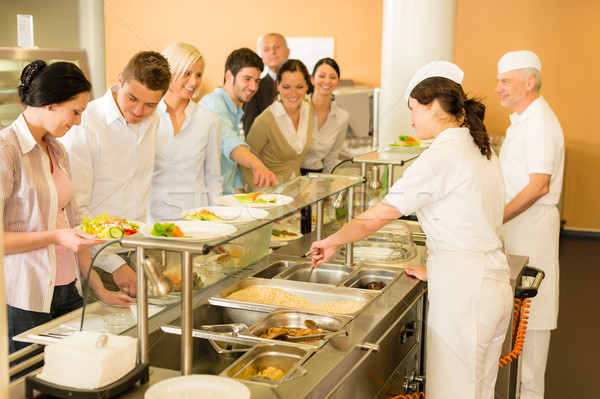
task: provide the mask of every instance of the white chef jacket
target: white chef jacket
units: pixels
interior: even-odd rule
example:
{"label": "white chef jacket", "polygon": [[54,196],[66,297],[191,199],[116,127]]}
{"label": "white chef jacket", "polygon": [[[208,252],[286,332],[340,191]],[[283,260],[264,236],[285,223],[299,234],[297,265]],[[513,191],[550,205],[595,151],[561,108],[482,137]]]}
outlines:
{"label": "white chef jacket", "polygon": [[439,134],[428,149],[424,151],[414,163],[406,169],[402,177],[391,188],[386,199],[404,215],[408,215],[416,211],[419,220],[427,236],[427,244],[430,251],[463,251],[488,252],[501,248],[502,244],[499,238],[500,228],[502,224],[505,193],[502,175],[498,159],[495,155],[489,160],[483,156],[466,128],[451,128]]}
{"label": "white chef jacket", "polygon": [[501,148],[500,159],[507,189],[507,203],[511,200],[529,183],[529,173],[550,174],[550,191],[525,211],[504,225],[502,231],[507,253],[529,256],[529,265],[543,270],[545,274],[537,296],[532,298],[528,328],[534,330],[555,329],[557,325],[559,302],[559,251],[560,215],[556,207],[561,195],[564,164],[564,141],[563,134],[559,121],[545,100],[540,96],[520,115],[515,113],[511,115],[511,126],[507,129],[506,138]]}
{"label": "white chef jacket", "polygon": [[510,202],[529,182],[530,178],[529,174],[535,173],[551,175],[549,192],[538,200],[535,204],[557,205],[561,196],[564,164],[564,138],[561,126],[556,116],[546,101],[541,96],[530,104],[522,114],[514,113],[510,115],[511,124],[507,131],[499,156],[506,186],[506,203]]}
{"label": "white chef jacket", "polygon": [[319,130],[316,112],[313,114],[314,120],[313,124],[314,128],[313,136],[310,148],[308,152],[303,159],[301,166],[302,168],[316,170],[323,169],[324,173],[330,173],[337,164],[339,151],[341,150],[347,132],[349,120],[349,113],[332,102],[330,111],[324,124]]}
{"label": "white chef jacket", "polygon": [[[154,158],[159,117],[155,112],[132,128],[127,123],[113,98],[113,94],[118,90],[118,86],[114,85],[108,89],[104,96],[89,103],[82,116],[82,120],[80,126],[73,126],[60,141],[65,145],[70,159],[74,196],[77,205],[82,216],[95,217],[104,212],[133,221],[146,222],[147,207],[154,164]],[[112,261],[98,259],[96,264],[110,273],[124,263],[119,257],[112,257]]]}
{"label": "white chef jacket", "polygon": [[443,131],[412,165],[405,170],[403,177],[392,186],[386,198],[404,216],[416,212],[427,238],[427,244],[430,255],[428,261],[428,288],[429,310],[427,324],[427,395],[433,399],[492,397],[493,393],[489,388],[494,386],[502,343],[509,323],[512,306],[512,296],[509,280],[510,273],[499,236],[504,210],[504,185],[498,159],[494,154],[490,160],[483,156],[466,128],[454,128]]}
{"label": "white chef jacket", "polygon": [[166,110],[166,105],[162,99],[156,110],[160,117],[160,124],[158,130],[154,169],[148,211],[148,218],[151,223],[179,219],[182,212],[188,209],[216,204],[216,198],[222,195],[223,179],[220,172],[221,130],[221,119],[203,106],[190,100],[185,110],[186,118],[179,132],[175,135],[171,119]]}

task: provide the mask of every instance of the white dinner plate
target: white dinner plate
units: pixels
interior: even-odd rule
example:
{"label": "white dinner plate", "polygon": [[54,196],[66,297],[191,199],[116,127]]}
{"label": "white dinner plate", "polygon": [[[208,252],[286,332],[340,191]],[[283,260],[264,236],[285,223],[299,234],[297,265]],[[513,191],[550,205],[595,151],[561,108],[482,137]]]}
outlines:
{"label": "white dinner plate", "polygon": [[[136,221],[129,221],[130,224],[135,224],[139,226],[138,232],[139,232],[143,229],[141,228],[147,227],[147,224],[142,222]],[[116,242],[120,240],[120,238],[110,238],[112,239],[97,238],[100,240],[104,240],[107,242]],[[83,225],[81,224],[77,226],[74,228],[81,231],[85,231],[83,229]]]}
{"label": "white dinner plate", "polygon": [[145,393],[144,398],[147,399],[250,399],[250,390],[242,383],[231,378],[212,375],[203,375],[201,374],[175,377],[161,381],[151,386]]}
{"label": "white dinner plate", "polygon": [[430,144],[425,142],[421,142],[419,146],[407,146],[409,147],[403,146],[389,145],[387,149],[386,150],[391,152],[406,153],[419,153],[423,151],[428,148]]}
{"label": "white dinner plate", "polygon": [[299,231],[292,229],[286,229],[284,228],[280,229],[274,228],[274,230],[287,231],[296,234],[295,236],[280,237],[278,236],[271,235],[271,242],[287,242],[292,241],[298,239],[302,237],[302,235]]}
{"label": "white dinner plate", "polygon": [[152,235],[151,232],[154,226],[145,226],[139,231],[144,235],[152,238],[168,240],[191,241],[195,242],[209,240],[224,236],[230,235],[236,232],[237,228],[232,225],[218,222],[204,221],[193,221],[181,221],[165,222],[168,223],[173,223],[178,226],[186,237],[160,237]]}
{"label": "white dinner plate", "polygon": [[246,194],[237,194],[233,195],[227,195],[217,198],[217,203],[227,206],[249,207],[258,208],[270,208],[285,205],[293,202],[293,198],[285,195],[278,194],[274,194],[276,201],[275,203],[251,203],[253,202],[243,203],[239,202],[236,198],[236,196],[241,196]]}
{"label": "white dinner plate", "polygon": [[[268,218],[268,212],[262,209],[251,208],[238,206],[216,206],[212,207],[208,206],[208,207],[190,209],[183,212],[181,217],[188,219],[186,215],[194,214],[204,209],[208,210],[221,218],[220,222],[234,224],[242,224],[254,221],[254,220]],[[202,221],[195,219],[189,219],[195,221]]]}

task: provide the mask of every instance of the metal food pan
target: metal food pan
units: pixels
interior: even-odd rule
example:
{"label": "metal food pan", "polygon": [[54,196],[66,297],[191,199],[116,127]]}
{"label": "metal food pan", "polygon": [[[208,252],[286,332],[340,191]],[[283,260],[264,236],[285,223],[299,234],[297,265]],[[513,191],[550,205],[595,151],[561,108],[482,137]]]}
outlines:
{"label": "metal food pan", "polygon": [[277,275],[283,272],[293,266],[296,262],[291,261],[287,260],[280,260],[272,263],[268,266],[262,270],[254,274],[253,277],[262,278],[272,278]]}
{"label": "metal food pan", "polygon": [[[242,289],[254,287],[259,288],[277,288],[285,291],[291,294],[302,297],[313,304],[320,305],[327,303],[351,301],[356,300],[363,302],[364,304],[361,308],[354,312],[345,314],[349,316],[356,316],[378,296],[381,292],[368,290],[362,290],[344,287],[338,287],[326,285],[306,283],[284,280],[269,280],[252,278],[248,278],[224,290],[216,296],[209,298],[209,303],[219,306],[233,307],[269,312],[278,308],[286,308],[297,309],[292,306],[288,306],[284,304],[267,304],[229,299],[227,297],[231,294]],[[341,314],[334,312],[328,312],[318,311],[321,313],[330,313]]]}
{"label": "metal food pan", "polygon": [[[349,316],[335,315],[308,311],[281,309],[270,313],[261,320],[240,333],[242,335],[249,335],[259,337],[267,332],[269,328],[274,327],[301,328],[305,328],[304,321],[309,320],[314,321],[318,327],[328,332],[334,333],[340,330],[353,319]],[[313,342],[301,342],[304,344],[321,347],[330,339],[327,334],[323,339]],[[273,342],[273,340],[262,338],[269,342]]]}
{"label": "metal food pan", "polygon": [[312,264],[308,262],[303,262],[291,266],[281,273],[275,276],[275,278],[321,284],[332,284],[334,285],[340,282],[350,275],[355,269],[351,267],[337,264],[325,263],[311,271]]}
{"label": "metal food pan", "polygon": [[[298,347],[273,343],[265,344],[261,343],[252,348],[226,369],[219,375],[229,377],[271,386],[280,384],[290,379],[292,375],[314,352],[314,348]],[[282,370],[285,374],[278,380],[273,380],[265,379],[255,376],[261,371],[270,366]]]}
{"label": "metal food pan", "polygon": [[367,289],[366,285],[371,282],[382,281],[385,285],[384,290],[388,288],[401,274],[402,272],[398,270],[394,270],[379,268],[361,268],[340,283],[341,286],[353,288]]}

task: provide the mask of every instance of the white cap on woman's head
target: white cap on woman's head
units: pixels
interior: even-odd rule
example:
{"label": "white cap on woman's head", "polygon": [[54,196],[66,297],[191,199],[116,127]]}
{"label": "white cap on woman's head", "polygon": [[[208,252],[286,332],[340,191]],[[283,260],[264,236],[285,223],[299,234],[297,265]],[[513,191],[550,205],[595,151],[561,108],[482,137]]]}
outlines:
{"label": "white cap on woman's head", "polygon": [[420,68],[413,76],[404,95],[407,102],[412,91],[419,83],[428,78],[433,77],[441,77],[449,79],[461,85],[465,73],[457,66],[449,61],[434,61],[427,64]]}
{"label": "white cap on woman's head", "polygon": [[499,60],[498,65],[498,74],[518,69],[528,68],[532,68],[536,69],[541,72],[541,63],[538,56],[534,52],[526,50],[519,51],[514,51],[508,52]]}

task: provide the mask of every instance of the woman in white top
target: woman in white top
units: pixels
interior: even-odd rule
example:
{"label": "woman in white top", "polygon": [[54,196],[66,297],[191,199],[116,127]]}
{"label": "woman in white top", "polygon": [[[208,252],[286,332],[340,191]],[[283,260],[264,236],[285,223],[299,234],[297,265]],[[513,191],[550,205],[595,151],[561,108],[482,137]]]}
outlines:
{"label": "woman in white top", "polygon": [[[429,309],[427,321],[426,395],[428,399],[493,398],[501,347],[509,324],[512,305],[512,292],[509,282],[509,269],[499,236],[504,210],[504,186],[498,159],[491,149],[483,120],[485,108],[479,101],[466,97],[461,85],[463,73],[457,66],[445,61],[438,61],[425,66],[415,74],[407,92],[411,94],[408,103],[412,113],[412,124],[420,139],[434,139],[431,145],[391,188],[385,199],[347,224],[335,234],[313,244],[313,266],[329,260],[340,245],[360,240],[401,216],[416,212],[427,238],[429,255],[427,268]],[[411,266],[405,270],[407,274],[421,275]]]}
{"label": "woman in white top", "polygon": [[152,180],[148,217],[151,222],[179,219],[182,212],[188,209],[216,204],[216,200],[222,193],[223,179],[220,172],[221,132],[220,118],[203,106],[192,100],[198,95],[205,65],[202,54],[193,46],[185,43],[178,42],[170,45],[161,52],[169,62],[172,77],[169,89],[159,104],[157,111],[161,118],[157,136],[154,172]]}
{"label": "woman in white top", "polygon": [[301,171],[303,175],[312,172],[319,172],[330,173],[338,162],[338,155],[342,147],[347,131],[349,119],[348,112],[338,107],[335,102],[333,92],[340,84],[340,70],[336,61],[330,58],[323,58],[316,63],[311,78],[311,82],[314,87],[314,91],[310,97],[314,112],[314,132],[310,148],[301,163]]}
{"label": "woman in white top", "polygon": [[[313,131],[313,124],[311,104],[307,101],[306,96],[309,85],[309,75],[305,66],[300,60],[288,59],[279,68],[277,74],[278,99],[275,101],[256,118],[247,136],[246,140],[250,147],[261,159],[267,168],[276,174],[278,182],[282,183],[300,175],[300,163],[310,147]],[[253,183],[254,178],[248,169],[242,167],[242,173],[246,184],[253,190],[258,189]]]}

